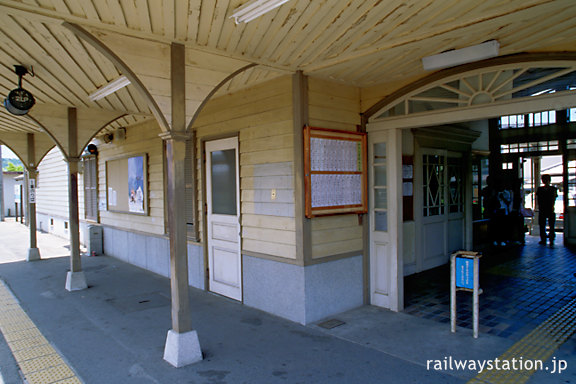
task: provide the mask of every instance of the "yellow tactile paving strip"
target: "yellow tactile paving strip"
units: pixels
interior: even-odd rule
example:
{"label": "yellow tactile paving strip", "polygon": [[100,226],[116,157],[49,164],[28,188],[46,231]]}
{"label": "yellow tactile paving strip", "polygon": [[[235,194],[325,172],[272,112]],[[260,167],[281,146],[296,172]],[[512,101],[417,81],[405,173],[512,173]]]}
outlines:
{"label": "yellow tactile paving strip", "polygon": [[49,343],[21,307],[16,299],[4,282],[0,280],[0,331],[3,335],[15,358],[25,379],[28,384],[49,384],[53,383],[64,384],[81,384],[82,382],[53,347]]}
{"label": "yellow tactile paving strip", "polygon": [[[576,330],[576,299],[574,299],[531,332],[512,346],[503,354],[499,358],[500,361],[510,361],[521,358],[525,361],[529,360],[546,362],[565,341],[572,336]],[[534,370],[487,370],[478,375],[467,383],[470,384],[506,384],[510,383],[519,384],[526,383],[535,372]]]}

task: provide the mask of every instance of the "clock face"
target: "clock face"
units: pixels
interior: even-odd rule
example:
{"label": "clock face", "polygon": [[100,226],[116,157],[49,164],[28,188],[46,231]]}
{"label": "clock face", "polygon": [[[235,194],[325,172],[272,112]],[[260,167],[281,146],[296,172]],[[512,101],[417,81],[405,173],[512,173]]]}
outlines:
{"label": "clock face", "polygon": [[35,102],[33,95],[29,92],[22,88],[18,88],[11,91],[8,96],[8,100],[11,105],[16,108],[20,110],[27,110],[31,109]]}

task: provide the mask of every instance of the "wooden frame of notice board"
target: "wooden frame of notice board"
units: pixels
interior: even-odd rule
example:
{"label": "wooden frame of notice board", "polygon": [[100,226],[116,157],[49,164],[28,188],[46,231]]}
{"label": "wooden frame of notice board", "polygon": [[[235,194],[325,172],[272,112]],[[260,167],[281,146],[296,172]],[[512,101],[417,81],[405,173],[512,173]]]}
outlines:
{"label": "wooden frame of notice board", "polygon": [[305,213],[307,218],[330,215],[345,214],[362,214],[367,212],[367,146],[366,133],[353,132],[305,126],[304,131],[305,204]]}

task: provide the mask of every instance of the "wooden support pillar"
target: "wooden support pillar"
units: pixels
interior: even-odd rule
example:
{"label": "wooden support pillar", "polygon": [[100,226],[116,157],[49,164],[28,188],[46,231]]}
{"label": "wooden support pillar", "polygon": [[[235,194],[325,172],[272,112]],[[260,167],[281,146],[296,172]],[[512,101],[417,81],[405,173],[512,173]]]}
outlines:
{"label": "wooden support pillar", "polygon": [[37,246],[37,235],[36,231],[37,227],[36,214],[36,193],[37,169],[35,154],[35,137],[33,133],[27,133],[27,145],[28,156],[26,169],[28,174],[28,210],[29,222],[30,244],[27,257],[27,261],[36,261],[41,259],[39,250]]}
{"label": "wooden support pillar", "polygon": [[67,160],[68,164],[69,198],[69,216],[70,248],[71,252],[70,259],[70,270],[67,275],[66,286],[66,290],[71,291],[81,290],[87,288],[86,279],[81,267],[79,232],[79,213],[78,190],[78,179],[79,163],[77,139],[78,132],[77,121],[77,110],[74,108],[68,108],[68,138],[69,143]]}
{"label": "wooden support pillar", "polygon": [[305,265],[312,260],[311,249],[311,220],[305,217],[305,198],[304,175],[304,147],[303,132],[304,126],[308,124],[309,117],[308,78],[304,75],[302,71],[298,71],[292,76],[293,96],[293,105],[294,153],[294,174],[295,204],[296,240],[296,259],[299,265]]}
{"label": "wooden support pillar", "polygon": [[168,214],[168,227],[170,243],[172,327],[168,334],[163,358],[175,367],[182,367],[202,360],[202,355],[196,331],[192,330],[190,311],[188,273],[187,236],[185,209],[185,173],[186,141],[189,137],[186,133],[185,78],[185,47],[180,44],[171,44],[171,80],[172,124],[171,131],[160,135],[166,144],[167,176],[166,203]]}

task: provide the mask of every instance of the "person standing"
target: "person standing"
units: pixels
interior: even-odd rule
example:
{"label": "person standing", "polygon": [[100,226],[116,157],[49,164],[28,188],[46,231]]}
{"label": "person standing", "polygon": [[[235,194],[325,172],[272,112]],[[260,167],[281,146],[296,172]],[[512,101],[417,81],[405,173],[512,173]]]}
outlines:
{"label": "person standing", "polygon": [[[545,245],[547,237],[550,241],[550,245],[554,245],[555,233],[555,214],[554,207],[557,196],[557,189],[553,186],[551,186],[551,176],[548,174],[544,174],[541,178],[544,185],[539,187],[536,192],[536,194],[539,210],[539,220],[540,236],[541,240],[539,244]],[[549,229],[549,235],[546,234],[546,221],[548,221]]]}

